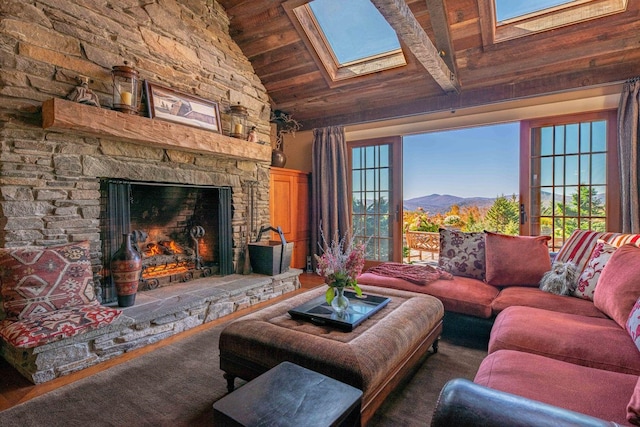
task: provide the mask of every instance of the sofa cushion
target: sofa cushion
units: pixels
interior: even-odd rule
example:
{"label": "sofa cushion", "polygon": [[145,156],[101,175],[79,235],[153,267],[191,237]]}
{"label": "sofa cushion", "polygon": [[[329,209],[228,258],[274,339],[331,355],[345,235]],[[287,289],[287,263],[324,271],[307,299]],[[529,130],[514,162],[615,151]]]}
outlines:
{"label": "sofa cushion", "polygon": [[46,248],[27,247],[8,249],[0,249],[0,281],[3,307],[7,318],[12,320],[29,318],[34,315],[75,307],[89,305],[98,305],[95,295],[89,250],[89,242],[84,241]]}
{"label": "sofa cushion", "polygon": [[440,247],[438,263],[440,267],[454,275],[458,276],[474,278],[480,280],[485,280],[485,233],[481,232],[471,232],[467,233],[455,230],[440,229]]}
{"label": "sofa cushion", "polygon": [[594,293],[594,305],[618,323],[621,327],[625,328],[628,317],[640,293],[640,248],[631,244],[627,244],[617,249],[603,269]]}
{"label": "sofa cushion", "polygon": [[490,354],[482,361],[474,380],[478,384],[498,390],[514,394],[621,424],[627,424],[627,407],[639,376],[581,366],[534,354],[510,350],[500,350]]}
{"label": "sofa cushion", "polygon": [[419,285],[397,278],[387,277],[365,272],[356,278],[360,285],[369,285],[421,293],[433,296],[442,301],[445,310],[489,319],[492,315],[491,303],[498,294],[498,289],[479,280],[464,277],[454,276],[452,280],[437,280],[425,285]]}
{"label": "sofa cushion", "polygon": [[97,305],[87,305],[87,306],[56,310],[48,313],[34,314],[28,318],[14,321],[7,319],[0,322],[0,336],[8,343],[15,347],[22,348],[31,348],[75,336],[81,333],[97,329],[108,325],[118,319],[122,312],[121,310]]}
{"label": "sofa cushion", "polygon": [[551,262],[547,242],[551,240],[549,236],[512,236],[489,232],[486,232],[486,282],[494,286],[538,286],[543,274],[551,269]]}
{"label": "sofa cushion", "polygon": [[491,333],[488,349],[489,353],[504,349],[522,351],[585,366],[636,375],[640,375],[640,354],[624,329],[611,319],[590,317],[519,306],[505,308],[496,318]]}
{"label": "sofa cushion", "polygon": [[551,294],[536,288],[524,287],[509,287],[501,290],[499,294],[492,303],[492,311],[496,315],[508,307],[515,306],[525,306],[585,316],[606,318],[607,316],[601,311],[590,301],[569,296]]}
{"label": "sofa cushion", "polygon": [[632,424],[640,426],[640,378],[638,378],[635,388],[627,407],[627,420]]}
{"label": "sofa cushion", "polygon": [[630,243],[640,246],[640,234],[625,234],[609,232],[598,232],[590,230],[574,230],[570,237],[564,243],[558,252],[555,260],[565,262],[572,261],[576,264],[579,274],[583,271],[590,258],[597,241],[601,240],[613,246],[618,247]]}
{"label": "sofa cushion", "polygon": [[596,245],[587,264],[578,279],[577,286],[572,295],[593,301],[593,297],[598,280],[604,267],[617,248],[617,247],[610,245],[605,242],[600,240]]}
{"label": "sofa cushion", "polygon": [[631,311],[628,318],[625,326],[627,332],[631,337],[639,351],[640,349],[640,298],[638,298]]}

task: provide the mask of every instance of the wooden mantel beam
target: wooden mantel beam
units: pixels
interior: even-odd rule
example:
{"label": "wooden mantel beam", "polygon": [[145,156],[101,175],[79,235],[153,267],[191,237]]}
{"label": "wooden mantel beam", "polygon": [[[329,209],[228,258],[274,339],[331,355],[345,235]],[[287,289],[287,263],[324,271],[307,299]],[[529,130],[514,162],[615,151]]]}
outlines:
{"label": "wooden mantel beam", "polygon": [[439,52],[412,13],[404,0],[370,0],[372,2],[408,47],[417,59],[426,69],[445,92],[454,92],[459,93],[460,89],[460,83],[455,75],[440,56]]}
{"label": "wooden mantel beam", "polygon": [[264,162],[271,162],[271,147],[228,136],[211,131],[157,119],[153,119],[82,104],[59,98],[52,98],[44,102],[42,108],[42,128],[61,132],[72,131],[78,134],[110,139],[115,139],[157,148],[181,150],[249,161]]}

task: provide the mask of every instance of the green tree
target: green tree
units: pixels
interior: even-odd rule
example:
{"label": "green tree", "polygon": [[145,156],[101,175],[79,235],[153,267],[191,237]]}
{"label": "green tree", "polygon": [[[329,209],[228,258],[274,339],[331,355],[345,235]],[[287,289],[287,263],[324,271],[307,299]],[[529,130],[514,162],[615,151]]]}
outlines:
{"label": "green tree", "polygon": [[[577,193],[572,194],[570,204],[565,204],[561,202],[556,203],[555,211],[557,216],[564,216],[564,235],[569,236],[574,230],[578,229],[600,231],[605,231],[605,221],[598,218],[604,218],[606,214],[604,204],[598,196],[597,190],[589,186],[581,186]],[[554,233],[555,237],[563,237],[562,217],[555,220]]]}
{"label": "green tree", "polygon": [[506,234],[517,235],[519,234],[519,209],[518,202],[515,195],[513,195],[509,198],[503,195],[498,197],[497,197],[494,203],[488,211],[485,217],[485,225],[488,230]]}
{"label": "green tree", "polygon": [[378,235],[383,239],[390,234],[389,229],[389,201],[384,197],[379,197],[381,198],[368,201],[358,200],[354,200],[352,204],[353,215],[352,217],[353,225],[352,225],[358,239],[371,243],[366,246],[366,259],[374,259],[387,260],[389,257],[389,246],[384,244],[377,245],[376,243],[379,239],[370,240],[373,236]]}

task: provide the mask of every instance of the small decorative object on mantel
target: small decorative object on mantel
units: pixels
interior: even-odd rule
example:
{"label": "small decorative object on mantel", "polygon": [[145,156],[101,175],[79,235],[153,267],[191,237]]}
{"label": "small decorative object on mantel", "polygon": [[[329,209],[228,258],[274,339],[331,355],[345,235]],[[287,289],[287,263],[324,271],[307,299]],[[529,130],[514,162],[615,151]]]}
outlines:
{"label": "small decorative object on mantel", "polygon": [[246,139],[247,133],[247,122],[248,112],[247,108],[238,103],[237,105],[230,105],[230,115],[231,119],[230,124],[230,131],[229,133],[231,137],[242,139]]}
{"label": "small decorative object on mantel", "polygon": [[128,65],[128,61],[124,61],[125,65],[112,67],[113,93],[113,109],[122,112],[130,114],[138,114],[139,93],[140,89],[139,85],[138,72]]}
{"label": "small decorative object on mantel", "polygon": [[334,311],[339,316],[344,316],[349,306],[349,300],[344,295],[344,288],[352,288],[358,296],[362,296],[362,292],[356,281],[357,276],[360,274],[364,266],[364,259],[365,245],[355,243],[353,234],[347,234],[339,240],[334,239],[328,245],[321,229],[321,235],[322,243],[325,248],[322,256],[315,255],[317,262],[317,273],[324,278],[324,282],[329,286],[325,295],[327,303],[330,304]]}
{"label": "small decorative object on mantel", "polygon": [[259,142],[258,137],[255,126],[252,126],[249,132],[247,137],[247,141],[252,142]]}
{"label": "small decorative object on mantel", "polygon": [[100,103],[98,98],[96,94],[88,87],[89,78],[85,76],[78,76],[78,80],[80,81],[80,85],[74,88],[74,90],[66,97],[71,101],[93,106],[100,107]]}
{"label": "small decorative object on mantel", "polygon": [[284,137],[286,134],[290,134],[295,137],[295,132],[302,128],[302,126],[299,122],[292,118],[292,116],[279,110],[276,110],[271,113],[271,122],[276,124],[277,128],[276,135],[276,145],[272,152],[272,166],[277,167],[284,167],[286,163],[286,157],[284,153]]}
{"label": "small decorative object on mantel", "polygon": [[141,271],[142,271],[142,260],[140,255],[134,248],[132,244],[132,235],[128,233],[123,234],[123,241],[121,246],[112,257],[110,263],[110,274],[115,285],[118,297],[118,305],[121,307],[128,307],[134,305]]}

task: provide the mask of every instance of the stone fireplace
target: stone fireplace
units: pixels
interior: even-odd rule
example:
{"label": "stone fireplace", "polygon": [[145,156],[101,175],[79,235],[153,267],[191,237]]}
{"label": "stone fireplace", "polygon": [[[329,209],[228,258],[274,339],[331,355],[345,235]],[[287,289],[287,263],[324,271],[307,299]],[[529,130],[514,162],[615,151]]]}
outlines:
{"label": "stone fireplace", "polygon": [[[148,276],[146,282],[150,288],[208,275],[227,275],[241,270],[238,264],[248,230],[247,210],[249,202],[248,187],[254,188],[256,226],[269,223],[269,147],[244,141],[235,142],[235,148],[244,143],[247,154],[245,159],[231,149],[231,155],[219,151],[208,153],[203,150],[165,148],[154,143],[141,144],[119,135],[105,133],[106,137],[87,136],[64,130],[51,130],[4,123],[0,132],[3,156],[4,200],[2,207],[4,230],[0,235],[4,247],[63,244],[72,241],[87,240],[91,242],[93,267],[97,294],[104,305],[115,301],[115,293],[109,277],[107,268],[110,257],[117,249],[123,233],[141,232],[153,238],[139,243],[165,245],[167,240],[176,240],[191,254],[185,265],[190,271],[161,274],[161,278]],[[85,109],[111,115],[120,113],[69,103],[75,112]],[[109,199],[126,206],[126,210],[110,212]],[[162,264],[161,260],[182,259],[168,253],[150,264]],[[191,233],[193,228],[199,242],[196,256]],[[156,123],[141,116],[127,119]],[[253,147],[261,153],[266,150],[266,154],[255,155],[249,150]],[[147,138],[156,140],[152,130],[147,132]],[[171,139],[171,133],[163,126],[164,135]],[[195,267],[199,257],[201,269]],[[225,141],[232,139],[218,135]]]}
{"label": "stone fireplace", "polygon": [[[183,2],[175,0],[110,3],[71,1],[62,6],[54,1],[34,2],[3,0],[2,31],[4,47],[0,75],[2,106],[0,110],[0,247],[49,246],[79,241],[89,241],[96,293],[103,304],[112,304],[113,292],[105,266],[118,244],[118,233],[137,231],[154,238],[143,243],[162,248],[171,240],[184,241],[186,260],[173,249],[162,255],[192,272],[162,274],[157,289],[139,293],[135,306],[124,308],[121,323],[85,336],[57,342],[29,352],[13,351],[0,343],[2,357],[29,368],[33,382],[41,382],[84,368],[300,287],[296,271],[278,278],[256,275],[231,275],[241,271],[240,258],[249,230],[247,189],[252,182],[255,227],[269,223],[269,177],[271,146],[229,137],[229,105],[243,104],[261,141],[270,141],[270,99],[248,60],[229,35],[229,17],[216,1]],[[139,73],[140,77],[219,104],[220,133],[113,111],[111,68],[127,60]],[[123,182],[133,188],[134,202],[154,193],[153,199],[163,199],[154,189],[176,193],[166,196],[161,205],[172,205],[178,193],[185,193],[175,212],[175,225],[157,233],[146,218],[155,210],[130,206],[128,230],[122,214],[116,214],[108,220],[118,224],[107,237],[105,221],[109,183]],[[89,86],[99,98],[100,108],[64,100],[78,84],[81,76],[89,77]],[[211,274],[189,282],[182,282],[188,275]],[[197,254],[192,239],[198,240]],[[125,191],[114,197],[127,197]]]}

